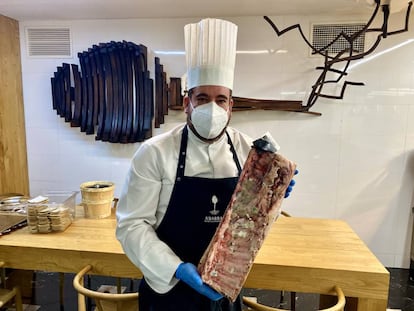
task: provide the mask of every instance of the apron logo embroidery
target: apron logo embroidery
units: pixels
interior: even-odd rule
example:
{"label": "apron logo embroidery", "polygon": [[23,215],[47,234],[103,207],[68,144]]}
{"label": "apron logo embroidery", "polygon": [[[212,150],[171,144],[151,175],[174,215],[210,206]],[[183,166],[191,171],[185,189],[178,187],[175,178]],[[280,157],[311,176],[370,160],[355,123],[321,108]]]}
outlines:
{"label": "apron logo embroidery", "polygon": [[222,217],[222,216],[217,215],[220,213],[220,210],[216,208],[216,206],[218,202],[218,198],[215,194],[211,197],[211,201],[213,205],[213,209],[209,211],[210,215],[205,216],[204,222],[207,223],[218,223],[221,221]]}
{"label": "apron logo embroidery", "polygon": [[210,214],[213,215],[217,215],[221,212],[217,209],[216,208],[216,204],[218,203],[218,199],[216,195],[213,195],[211,199],[211,201],[213,204],[213,210],[210,210]]}
{"label": "apron logo embroidery", "polygon": [[221,222],[221,221],[223,217],[221,216],[205,216],[204,222],[207,223],[217,223]]}

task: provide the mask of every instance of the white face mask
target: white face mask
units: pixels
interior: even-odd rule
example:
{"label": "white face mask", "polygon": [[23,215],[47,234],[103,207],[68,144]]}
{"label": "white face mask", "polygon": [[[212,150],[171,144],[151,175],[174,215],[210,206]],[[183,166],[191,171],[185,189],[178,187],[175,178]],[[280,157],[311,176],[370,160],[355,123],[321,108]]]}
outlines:
{"label": "white face mask", "polygon": [[190,105],[192,109],[191,118],[192,123],[198,134],[204,138],[208,139],[212,139],[217,137],[223,130],[226,126],[228,122],[229,118],[228,111],[222,108],[213,101],[205,104],[200,105],[194,108],[190,100]]}

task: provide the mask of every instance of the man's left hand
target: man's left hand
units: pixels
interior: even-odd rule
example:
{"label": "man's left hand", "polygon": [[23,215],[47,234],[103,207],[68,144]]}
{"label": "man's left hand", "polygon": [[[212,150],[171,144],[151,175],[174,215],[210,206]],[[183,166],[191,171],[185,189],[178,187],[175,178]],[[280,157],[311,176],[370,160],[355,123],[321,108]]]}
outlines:
{"label": "man's left hand", "polygon": [[[293,188],[296,183],[294,179],[292,179],[287,189],[286,190],[284,198],[290,197],[289,196],[290,194],[293,189]],[[297,175],[298,174],[298,170],[296,168],[294,175]]]}

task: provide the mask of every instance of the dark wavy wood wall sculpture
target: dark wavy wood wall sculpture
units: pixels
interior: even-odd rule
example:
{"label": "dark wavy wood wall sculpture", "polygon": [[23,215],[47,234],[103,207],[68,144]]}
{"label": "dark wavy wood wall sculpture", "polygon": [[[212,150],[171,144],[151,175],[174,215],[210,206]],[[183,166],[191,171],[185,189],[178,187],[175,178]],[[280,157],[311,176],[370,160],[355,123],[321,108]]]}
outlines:
{"label": "dark wavy wood wall sculpture", "polygon": [[[129,143],[140,142],[152,136],[152,124],[154,117],[154,109],[158,111],[155,117],[156,126],[164,122],[163,117],[167,112],[165,101],[168,86],[159,60],[155,60],[156,70],[156,86],[150,76],[147,64],[147,50],[146,46],[124,41],[122,42],[112,42],[95,45],[86,51],[78,53],[80,67],[74,64],[62,64],[51,79],[53,107],[61,117],[73,127],[80,127],[81,131],[87,134],[96,134],[96,139],[113,143]],[[154,100],[154,93],[158,97]]]}

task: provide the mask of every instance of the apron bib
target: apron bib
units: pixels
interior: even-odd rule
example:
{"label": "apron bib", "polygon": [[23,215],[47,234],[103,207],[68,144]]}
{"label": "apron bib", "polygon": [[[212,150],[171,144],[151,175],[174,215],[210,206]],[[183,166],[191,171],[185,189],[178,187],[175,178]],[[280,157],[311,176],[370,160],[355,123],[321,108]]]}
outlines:
{"label": "apron bib", "polygon": [[[238,177],[221,178],[217,179],[184,176],[188,134],[187,125],[183,129],[175,183],[165,216],[156,231],[159,238],[163,241],[185,262],[190,262],[197,266],[203,254],[212,238],[230,200],[238,181]],[[241,311],[241,304],[239,299],[233,304],[228,299],[224,298],[217,302],[212,301],[195,291],[184,283],[180,281],[170,292],[163,294],[159,294],[152,290],[143,278],[140,285],[139,308],[143,311],[171,311],[175,310],[186,311]],[[226,133],[232,154],[240,175],[241,167],[230,138],[226,131]]]}

